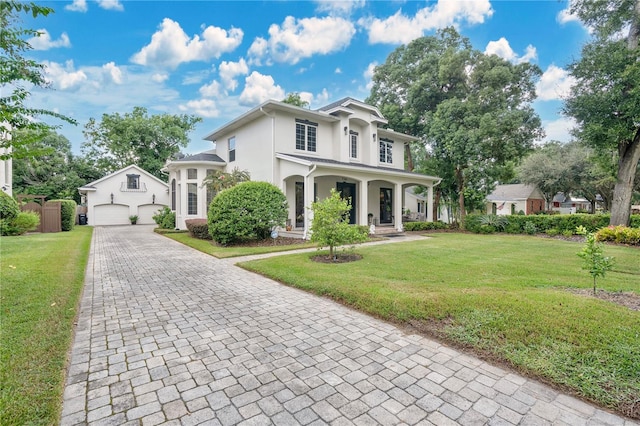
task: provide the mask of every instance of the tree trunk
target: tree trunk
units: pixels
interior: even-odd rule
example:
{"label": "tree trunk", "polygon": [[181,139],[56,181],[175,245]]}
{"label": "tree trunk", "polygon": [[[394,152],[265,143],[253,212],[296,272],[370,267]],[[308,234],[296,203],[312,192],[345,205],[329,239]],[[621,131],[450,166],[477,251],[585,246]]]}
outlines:
{"label": "tree trunk", "polygon": [[414,169],[414,164],[410,144],[409,145],[408,143],[404,145],[405,151],[405,156],[407,161],[407,165],[408,171],[413,171]]}
{"label": "tree trunk", "polygon": [[640,128],[638,128],[632,140],[619,146],[619,157],[617,178],[611,203],[611,212],[610,225],[619,225],[628,226],[630,218],[630,209],[636,171],[640,157]]}
{"label": "tree trunk", "polygon": [[464,227],[464,223],[466,214],[465,208],[464,197],[464,176],[463,169],[459,166],[457,166],[455,172],[456,179],[457,183],[457,187],[459,194],[458,198],[460,213],[460,228]]}

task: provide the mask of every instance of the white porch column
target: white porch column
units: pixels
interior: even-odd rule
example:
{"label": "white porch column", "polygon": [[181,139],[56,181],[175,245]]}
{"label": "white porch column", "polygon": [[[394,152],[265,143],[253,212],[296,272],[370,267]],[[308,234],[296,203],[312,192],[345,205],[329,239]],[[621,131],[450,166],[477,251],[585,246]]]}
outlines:
{"label": "white porch column", "polygon": [[399,232],[403,232],[402,216],[403,204],[402,206],[403,194],[403,189],[402,184],[394,184],[393,209],[393,213],[395,222],[394,224],[396,228]]}
{"label": "white porch column", "polygon": [[359,212],[359,216],[357,220],[357,225],[368,225],[368,181],[363,179],[360,183],[360,194],[357,207]]}
{"label": "white porch column", "polygon": [[433,185],[427,187],[427,199],[426,214],[426,218],[428,222],[432,222],[434,221],[433,214]]}
{"label": "white porch column", "polygon": [[311,225],[313,217],[313,213],[311,209],[312,202],[314,201],[314,177],[308,175],[304,177],[304,206],[305,210],[304,219],[304,228],[303,239],[310,239],[311,235]]}

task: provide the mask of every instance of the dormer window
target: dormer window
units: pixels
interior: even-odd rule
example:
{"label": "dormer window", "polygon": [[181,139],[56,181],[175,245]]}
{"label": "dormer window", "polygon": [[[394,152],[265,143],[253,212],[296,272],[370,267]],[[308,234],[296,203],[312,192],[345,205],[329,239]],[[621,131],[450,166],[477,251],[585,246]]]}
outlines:
{"label": "dormer window", "polygon": [[379,142],[380,152],[379,161],[382,163],[393,163],[392,155],[393,149],[393,141],[385,138],[380,138],[380,144]]}
{"label": "dormer window", "polygon": [[353,131],[350,131],[349,139],[350,141],[350,147],[349,145],[350,153],[350,158],[355,159],[359,158],[358,157],[358,133]]}
{"label": "dormer window", "polygon": [[140,188],[140,175],[136,174],[127,174],[127,189],[136,189],[136,190]]}
{"label": "dormer window", "polygon": [[296,140],[296,150],[302,150],[312,152],[316,152],[317,132],[318,124],[311,122],[307,120],[296,119],[296,132],[295,136]]}

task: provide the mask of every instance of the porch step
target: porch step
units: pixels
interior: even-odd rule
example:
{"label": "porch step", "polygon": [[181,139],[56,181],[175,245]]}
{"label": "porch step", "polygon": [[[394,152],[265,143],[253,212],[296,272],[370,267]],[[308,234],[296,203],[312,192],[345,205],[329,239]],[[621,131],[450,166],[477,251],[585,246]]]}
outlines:
{"label": "porch step", "polygon": [[375,229],[375,236],[386,237],[393,237],[404,236],[405,234],[404,232],[400,232],[396,229],[393,227],[383,227],[377,226]]}

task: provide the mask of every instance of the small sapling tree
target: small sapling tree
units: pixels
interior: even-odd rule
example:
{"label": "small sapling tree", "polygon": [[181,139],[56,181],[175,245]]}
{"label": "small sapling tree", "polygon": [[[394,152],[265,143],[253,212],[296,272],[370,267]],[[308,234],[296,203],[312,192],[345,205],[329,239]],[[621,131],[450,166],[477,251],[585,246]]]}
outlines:
{"label": "small sapling tree", "polygon": [[613,267],[613,258],[604,256],[602,244],[597,241],[596,234],[591,232],[587,232],[586,228],[582,226],[577,228],[576,233],[580,235],[585,235],[586,239],[584,247],[577,255],[583,259],[583,269],[587,270],[593,278],[593,292],[596,296],[596,283],[597,277],[604,277],[605,273]]}
{"label": "small sapling tree", "polygon": [[313,213],[311,242],[316,242],[322,247],[329,247],[330,256],[332,260],[336,260],[335,248],[340,245],[347,244],[353,244],[366,241],[368,235],[359,228],[355,226],[350,226],[347,220],[351,206],[349,200],[341,198],[340,193],[336,190],[332,188],[330,196],[324,200],[313,203],[311,209]]}

